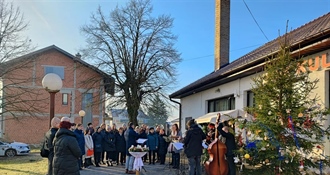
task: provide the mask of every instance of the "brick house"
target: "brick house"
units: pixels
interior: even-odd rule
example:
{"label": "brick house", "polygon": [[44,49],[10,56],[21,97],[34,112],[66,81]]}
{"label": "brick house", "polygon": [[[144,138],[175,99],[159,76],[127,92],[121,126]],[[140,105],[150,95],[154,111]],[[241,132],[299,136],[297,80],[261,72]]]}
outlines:
{"label": "brick house", "polygon": [[[55,96],[55,117],[61,117],[65,116],[70,117],[71,121],[77,123],[83,123],[84,127],[91,121],[95,127],[103,121],[103,116],[105,112],[105,100],[106,94],[113,94],[113,78],[95,67],[80,59],[79,53],[75,56],[61,49],[54,45],[50,46],[1,64],[0,71],[0,138],[12,141],[14,140],[31,144],[40,143],[45,133],[49,128],[50,94],[41,86],[42,78],[48,73],[54,73],[60,76],[63,83],[63,87]],[[82,118],[77,114],[81,110],[85,110],[86,115]]]}

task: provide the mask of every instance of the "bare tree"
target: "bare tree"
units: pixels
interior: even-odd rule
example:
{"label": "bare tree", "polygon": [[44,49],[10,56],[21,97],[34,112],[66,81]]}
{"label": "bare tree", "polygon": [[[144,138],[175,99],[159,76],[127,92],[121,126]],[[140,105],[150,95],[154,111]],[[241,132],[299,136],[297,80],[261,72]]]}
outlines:
{"label": "bare tree", "polygon": [[30,43],[30,39],[26,37],[22,37],[21,34],[27,29],[28,23],[24,22],[24,17],[19,8],[14,7],[13,3],[8,3],[4,0],[0,0],[0,63],[2,63],[31,51],[33,48]]}
{"label": "bare tree", "polygon": [[177,37],[170,32],[173,25],[173,18],[167,15],[162,15],[155,17],[152,16],[152,6],[150,0],[132,0],[125,6],[120,8],[118,7],[110,12],[109,16],[104,15],[100,7],[91,17],[91,24],[85,25],[81,28],[82,33],[86,35],[87,46],[83,51],[83,53],[93,59],[96,66],[114,76],[116,83],[117,90],[115,100],[112,100],[111,106],[125,105],[128,111],[130,121],[137,125],[137,118],[138,110],[144,102],[146,102],[156,94],[164,94],[171,84],[175,82],[175,76],[176,70],[174,66],[181,61],[180,55],[174,47]]}
{"label": "bare tree", "polygon": [[24,21],[24,17],[19,8],[15,7],[13,3],[6,2],[5,0],[0,0],[0,117],[7,113],[13,116],[26,112],[30,113],[37,110],[40,106],[36,106],[35,103],[39,100],[38,92],[34,91],[30,88],[25,88],[22,86],[28,82],[32,82],[31,78],[27,79],[25,76],[29,70],[30,71],[33,65],[33,59],[15,59],[33,50],[34,48],[31,44],[30,39],[21,35],[27,29],[28,23]]}

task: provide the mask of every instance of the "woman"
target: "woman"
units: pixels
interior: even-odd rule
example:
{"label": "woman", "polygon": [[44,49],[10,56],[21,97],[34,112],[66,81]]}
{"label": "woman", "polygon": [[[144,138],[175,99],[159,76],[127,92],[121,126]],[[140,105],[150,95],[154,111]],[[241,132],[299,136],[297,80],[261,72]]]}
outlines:
{"label": "woman", "polygon": [[53,170],[53,174],[56,175],[78,175],[80,174],[79,170],[78,161],[81,155],[81,151],[78,144],[75,133],[68,129],[72,128],[71,127],[71,123],[68,121],[61,121],[59,129],[55,135],[54,142],[53,140],[54,145],[54,149]]}
{"label": "woman", "polygon": [[92,136],[90,135],[91,131],[88,127],[85,131],[84,135],[85,143],[85,153],[86,151],[85,158],[84,167],[87,168],[91,165],[93,165],[91,159],[93,157],[93,153],[92,155],[88,155],[88,150],[92,150],[94,153],[94,148]]}
{"label": "woman", "polygon": [[[179,142],[182,138],[182,134],[180,130],[179,129],[177,124],[173,124],[171,130],[171,137],[173,142]],[[179,168],[180,160],[180,150],[176,150],[175,147],[172,153],[172,161],[173,167],[174,169],[178,169]]]}
{"label": "woman", "polygon": [[165,139],[164,137],[168,137],[167,136],[165,133],[164,129],[160,129],[158,138],[159,142],[158,154],[160,159],[160,164],[164,164],[165,162],[166,152],[167,154],[168,143]]}
{"label": "woman", "polygon": [[103,137],[101,133],[102,128],[101,127],[97,127],[96,131],[92,136],[94,147],[94,159],[95,165],[96,167],[100,167],[101,155],[103,151],[102,146],[103,141]]}
{"label": "woman", "polygon": [[149,133],[147,136],[147,146],[149,149],[149,164],[153,163],[154,165],[155,163],[155,155],[156,151],[158,148],[158,135],[154,132],[154,128],[150,126]]}
{"label": "woman", "polygon": [[104,139],[105,140],[104,151],[106,151],[106,162],[108,166],[113,166],[113,161],[116,161],[116,148],[115,143],[116,141],[114,132],[112,130],[111,126],[107,125],[106,133]]}
{"label": "woman", "polygon": [[[144,127],[140,127],[142,128],[139,128],[138,139],[147,139],[148,136],[146,130],[145,131]],[[142,159],[146,162],[148,158],[147,157],[147,153]],[[142,147],[146,144],[145,142],[139,145],[143,146]]]}
{"label": "woman", "polygon": [[120,126],[119,131],[116,135],[116,149],[117,157],[116,155],[117,165],[118,163],[118,166],[120,161],[121,165],[123,165],[125,161],[126,153],[126,141],[124,135],[124,130],[122,126],[121,128]]}

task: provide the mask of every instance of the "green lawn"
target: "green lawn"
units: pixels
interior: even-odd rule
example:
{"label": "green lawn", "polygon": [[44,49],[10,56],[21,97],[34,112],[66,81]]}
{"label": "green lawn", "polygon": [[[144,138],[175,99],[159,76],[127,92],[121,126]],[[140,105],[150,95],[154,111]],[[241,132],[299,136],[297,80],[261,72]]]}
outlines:
{"label": "green lawn", "polygon": [[39,150],[36,149],[31,151],[30,155],[25,156],[5,157],[0,157],[0,175],[43,175],[47,174],[47,166],[48,162],[47,158],[42,158],[39,154]]}

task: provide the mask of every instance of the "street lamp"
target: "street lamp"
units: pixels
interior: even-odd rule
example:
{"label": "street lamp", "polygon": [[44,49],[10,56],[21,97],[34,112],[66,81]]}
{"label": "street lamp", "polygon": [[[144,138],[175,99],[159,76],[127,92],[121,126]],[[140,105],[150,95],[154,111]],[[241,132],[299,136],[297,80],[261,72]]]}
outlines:
{"label": "street lamp", "polygon": [[42,85],[50,94],[50,118],[49,125],[51,128],[51,121],[54,117],[55,103],[55,94],[60,91],[60,90],[62,87],[62,81],[60,77],[56,74],[53,73],[49,73],[44,76],[42,80]]}
{"label": "street lamp", "polygon": [[78,113],[81,118],[81,124],[83,124],[83,118],[85,115],[86,114],[84,110],[80,110],[79,113]]}

